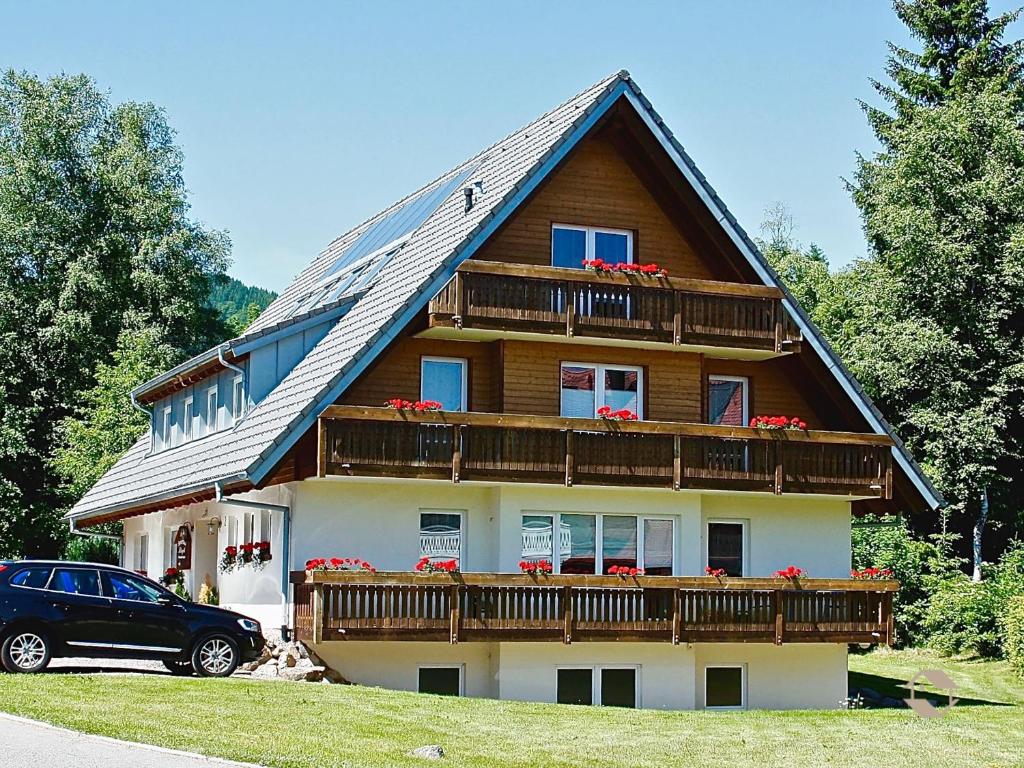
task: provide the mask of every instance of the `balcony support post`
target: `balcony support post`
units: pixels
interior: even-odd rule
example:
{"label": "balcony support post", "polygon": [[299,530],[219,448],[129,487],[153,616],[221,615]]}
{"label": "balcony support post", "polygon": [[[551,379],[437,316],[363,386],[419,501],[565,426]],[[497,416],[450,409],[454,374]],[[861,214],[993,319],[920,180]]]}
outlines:
{"label": "balcony support post", "polygon": [[452,437],[452,479],[453,483],[459,483],[460,481],[462,454],[462,426],[456,423],[452,428],[453,432]]}
{"label": "balcony support post", "polygon": [[324,585],[321,583],[315,583],[310,593],[312,601],[312,643],[315,645],[322,642],[323,638],[323,629],[325,620],[324,603]]}
{"label": "balcony support post", "polygon": [[681,636],[682,606],[682,591],[677,589],[673,591],[673,606],[672,643],[677,646],[680,642]]}
{"label": "balcony support post", "polygon": [[327,471],[327,433],[329,422],[319,417],[317,421],[318,436],[317,434],[318,444],[317,476],[321,478],[326,477]]}
{"label": "balcony support post", "polygon": [[884,621],[885,631],[884,641],[887,647],[892,647],[894,640],[894,624],[893,601],[893,595],[890,591],[882,594],[882,598],[881,602]]}
{"label": "balcony support post", "polygon": [[573,484],[574,462],[573,430],[566,430],[565,435],[566,442],[565,457],[565,485],[570,488]]}
{"label": "balcony support post", "polygon": [[452,321],[455,328],[461,330],[463,327],[464,303],[464,295],[465,283],[460,272],[456,272],[453,278],[454,306]]}
{"label": "balcony support post", "polygon": [[673,291],[673,302],[674,306],[673,325],[673,343],[679,346],[682,342],[682,326],[683,294],[679,291]]}
{"label": "balcony support post", "polygon": [[775,590],[773,594],[773,600],[775,611],[775,633],[774,644],[780,646],[783,644],[784,630],[784,603],[785,593],[781,590]]}
{"label": "balcony support post", "polygon": [[456,584],[450,588],[450,643],[454,645],[459,643],[459,634],[461,621],[460,604],[460,586]]}
{"label": "balcony support post", "polygon": [[575,331],[576,303],[576,294],[572,282],[566,282],[564,285],[566,300],[566,337],[573,338]]}
{"label": "balcony support post", "polygon": [[783,344],[783,318],[784,310],[779,301],[772,301],[772,309],[775,322],[775,352],[781,355]]}
{"label": "balcony support post", "polygon": [[573,617],[572,586],[565,586],[563,589],[563,643],[569,645],[572,641]]}
{"label": "balcony support post", "polygon": [[678,434],[673,436],[673,471],[672,486],[673,490],[680,490],[681,486],[682,464],[682,437]]}
{"label": "balcony support post", "polygon": [[773,488],[775,495],[783,494],[784,475],[783,460],[783,442],[780,440],[775,442],[774,447],[774,481]]}

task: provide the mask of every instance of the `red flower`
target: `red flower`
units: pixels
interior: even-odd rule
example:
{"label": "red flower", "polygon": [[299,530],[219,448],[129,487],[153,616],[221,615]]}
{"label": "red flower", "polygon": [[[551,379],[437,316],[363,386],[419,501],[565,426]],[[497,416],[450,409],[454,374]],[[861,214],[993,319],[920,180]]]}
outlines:
{"label": "red flower", "polygon": [[168,577],[173,577],[177,576],[178,572],[177,568],[173,567],[166,568],[165,575]]}
{"label": "red flower", "polygon": [[774,572],[773,577],[793,580],[806,575],[806,571],[793,565],[791,565],[784,569]]}
{"label": "red flower", "polygon": [[710,566],[706,566],[704,570],[706,575],[716,578],[720,578],[726,576],[726,570],[722,568],[711,568]]}
{"label": "red flower", "polygon": [[615,565],[611,565],[607,570],[607,573],[611,575],[615,575],[619,573],[619,567]]}
{"label": "red flower", "polygon": [[227,546],[225,549],[225,553],[230,557],[235,557],[238,551],[236,546]]}

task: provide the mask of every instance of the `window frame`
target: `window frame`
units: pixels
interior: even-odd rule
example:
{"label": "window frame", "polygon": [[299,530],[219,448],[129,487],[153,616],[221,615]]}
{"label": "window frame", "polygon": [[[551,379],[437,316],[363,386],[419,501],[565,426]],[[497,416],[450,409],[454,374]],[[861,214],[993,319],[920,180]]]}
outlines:
{"label": "window frame", "polygon": [[[625,263],[633,263],[635,259],[634,242],[634,231],[625,229],[600,226],[593,226],[553,222],[551,226],[550,243],[550,264],[554,265],[555,260],[554,243],[554,231],[557,229],[575,231],[581,231],[585,233],[585,239],[584,260],[591,260],[595,259],[596,245],[596,234],[626,235],[626,246],[627,250]],[[583,269],[583,265],[581,264],[576,268]]]}
{"label": "window frame", "polygon": [[[467,561],[466,535],[467,509],[424,508],[418,508],[417,545],[418,558],[423,558],[420,539],[422,535],[422,514],[458,515],[459,519],[459,555],[456,559],[458,563],[460,571],[466,571],[464,567]],[[444,559],[438,557],[435,559]]]}
{"label": "window frame", "polygon": [[[739,711],[748,709],[748,694],[747,689],[748,679],[746,663],[734,663],[723,662],[703,665],[704,672],[703,701],[703,709],[709,711]],[[707,673],[709,669],[739,669],[741,673],[740,688],[740,695],[741,703],[737,706],[711,706],[707,705],[708,677]]]}
{"label": "window frame", "polygon": [[183,406],[182,431],[183,442],[188,442],[194,439],[194,427],[193,423],[194,417],[194,396],[191,394],[184,399]]}
{"label": "window frame", "polygon": [[743,413],[741,426],[747,426],[752,418],[750,413],[752,404],[750,398],[750,377],[733,375],[717,374],[707,374],[707,422],[711,424],[710,398],[711,384],[712,380],[731,382],[738,382],[742,384]]}
{"label": "window frame", "polygon": [[715,524],[732,524],[741,526],[741,543],[742,549],[741,564],[742,572],[740,578],[750,577],[750,569],[749,520],[744,518],[708,518],[704,524],[703,558],[705,567],[709,567],[710,547],[710,525]]}
{"label": "window frame", "polygon": [[[424,693],[420,687],[420,670],[427,669],[457,669],[459,674],[459,688],[457,698],[463,698],[466,696],[465,689],[466,667],[465,663],[454,664],[450,663],[427,663],[423,664],[417,664],[417,693]],[[428,694],[431,695],[444,695],[442,694]]]}
{"label": "window frame", "polygon": [[[54,594],[69,595],[90,598],[98,598],[108,597],[105,593],[103,586],[102,574],[101,569],[97,568],[84,567],[69,567],[58,564],[53,566],[47,584],[43,589]],[[94,595],[75,592],[66,592],[62,590],[54,589],[54,580],[55,576],[58,571],[91,571],[95,573],[97,577],[98,594]]]}
{"label": "window frame", "polygon": [[137,573],[148,575],[149,547],[149,532],[142,532],[135,535],[135,549],[133,554],[134,570]]}
{"label": "window frame", "polygon": [[245,383],[243,374],[239,374],[232,378],[232,399],[230,413],[232,425],[236,424],[241,420],[245,413],[245,396]]}
{"label": "window frame", "polygon": [[591,696],[592,702],[590,706],[606,706],[601,701],[602,688],[601,679],[603,669],[628,669],[634,671],[634,683],[635,687],[634,698],[635,703],[634,709],[642,708],[641,694],[642,690],[641,677],[643,664],[607,663],[609,664],[556,664],[554,679],[555,686],[553,702],[558,703],[558,673],[562,670],[578,670],[585,669],[591,671]]}
{"label": "window frame", "polygon": [[[205,410],[206,416],[205,420],[206,428],[206,434],[212,434],[219,431],[220,418],[219,417],[219,386],[215,384],[205,389]],[[211,413],[211,396],[213,400],[213,407]]]}
{"label": "window frame", "polygon": [[420,400],[426,399],[424,392],[426,382],[425,367],[428,362],[441,363],[458,363],[461,367],[461,395],[460,412],[468,412],[468,380],[469,358],[426,355],[422,355],[420,361]]}
{"label": "window frame", "polygon": [[519,559],[525,559],[522,550],[521,536],[523,528],[523,517],[551,517],[553,522],[552,527],[552,573],[557,574],[561,573],[561,515],[583,515],[596,517],[595,526],[595,575],[605,575],[604,552],[604,526],[603,517],[626,517],[635,519],[637,527],[637,569],[645,568],[644,554],[644,520],[669,521],[672,527],[672,576],[679,575],[678,528],[677,519],[671,515],[656,514],[576,511],[553,511],[533,509],[522,509],[520,513],[520,540]]}
{"label": "window frame", "polygon": [[644,420],[645,416],[644,390],[645,380],[643,366],[607,363],[593,363],[569,361],[560,361],[559,368],[559,405],[560,415],[564,418],[575,418],[564,416],[564,394],[565,390],[562,384],[562,376],[565,367],[590,368],[595,369],[594,414],[589,417],[574,417],[578,418],[597,418],[597,410],[606,405],[604,381],[604,374],[606,370],[627,371],[637,373],[637,408],[636,413],[639,420]]}
{"label": "window frame", "polygon": [[168,404],[161,408],[160,448],[164,449],[172,447],[173,420],[172,422],[173,412],[172,405]]}

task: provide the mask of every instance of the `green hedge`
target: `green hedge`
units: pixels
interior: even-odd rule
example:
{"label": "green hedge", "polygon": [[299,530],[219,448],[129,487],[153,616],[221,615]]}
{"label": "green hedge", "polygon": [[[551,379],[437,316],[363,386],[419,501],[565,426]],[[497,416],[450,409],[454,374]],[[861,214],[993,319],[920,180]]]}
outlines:
{"label": "green hedge", "polygon": [[1015,597],[1009,601],[1003,621],[1005,634],[1004,645],[1006,653],[1012,667],[1019,676],[1024,677],[1024,597]]}

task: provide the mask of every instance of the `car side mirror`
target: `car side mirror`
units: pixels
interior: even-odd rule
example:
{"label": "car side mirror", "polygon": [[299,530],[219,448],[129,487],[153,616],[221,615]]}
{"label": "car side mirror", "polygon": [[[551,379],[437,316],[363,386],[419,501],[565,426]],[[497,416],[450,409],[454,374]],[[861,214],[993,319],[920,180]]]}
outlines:
{"label": "car side mirror", "polygon": [[159,595],[156,601],[158,605],[165,606],[171,606],[175,605],[175,599],[168,595]]}

